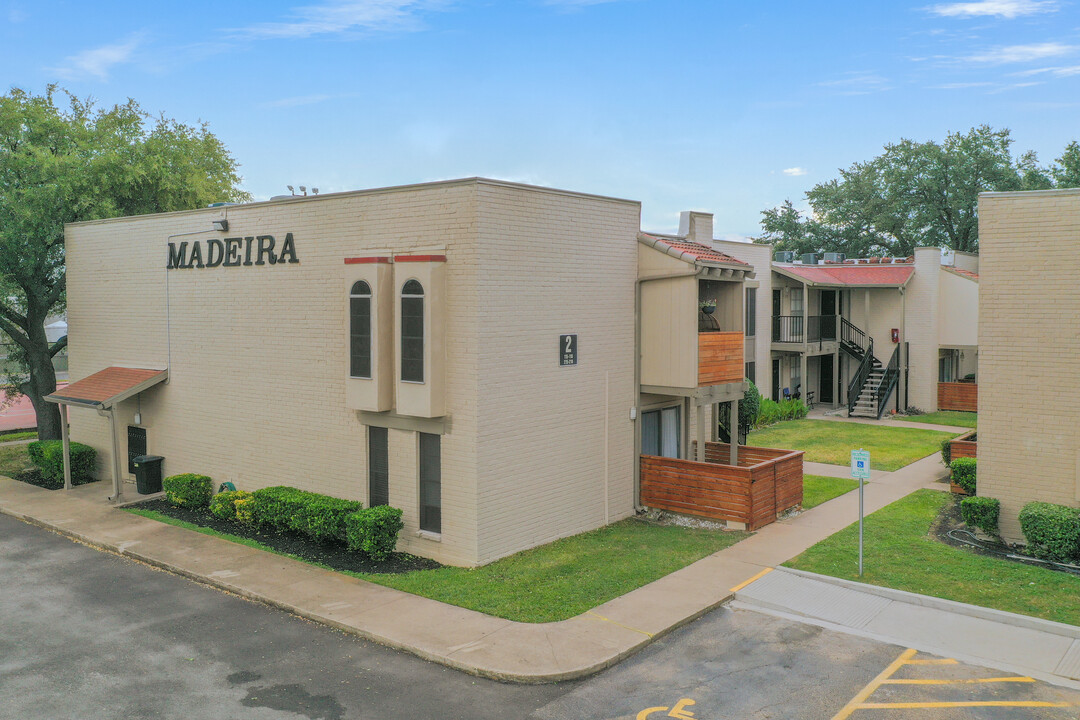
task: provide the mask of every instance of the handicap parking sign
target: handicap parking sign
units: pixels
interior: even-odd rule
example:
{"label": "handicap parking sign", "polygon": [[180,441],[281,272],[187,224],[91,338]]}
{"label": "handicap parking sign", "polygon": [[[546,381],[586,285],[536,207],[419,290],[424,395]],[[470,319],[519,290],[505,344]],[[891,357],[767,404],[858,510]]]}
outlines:
{"label": "handicap parking sign", "polygon": [[861,450],[851,450],[851,477],[858,479],[870,479],[870,456],[869,451]]}

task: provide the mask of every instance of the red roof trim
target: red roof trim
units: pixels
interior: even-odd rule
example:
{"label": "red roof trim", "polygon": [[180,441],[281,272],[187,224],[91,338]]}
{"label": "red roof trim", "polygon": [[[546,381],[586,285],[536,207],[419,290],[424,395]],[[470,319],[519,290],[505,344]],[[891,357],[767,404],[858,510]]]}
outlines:
{"label": "red roof trim", "polygon": [[352,264],[384,263],[390,263],[391,258],[387,256],[374,256],[370,257],[345,258],[343,263],[347,265]]}
{"label": "red roof trim", "polygon": [[446,262],[447,259],[445,255],[394,255],[394,262]]}
{"label": "red roof trim", "polygon": [[58,389],[47,397],[57,400],[85,404],[104,404],[142,384],[153,380],[162,381],[168,376],[166,371],[151,369],[115,367],[109,367],[82,379],[71,383],[62,389]]}

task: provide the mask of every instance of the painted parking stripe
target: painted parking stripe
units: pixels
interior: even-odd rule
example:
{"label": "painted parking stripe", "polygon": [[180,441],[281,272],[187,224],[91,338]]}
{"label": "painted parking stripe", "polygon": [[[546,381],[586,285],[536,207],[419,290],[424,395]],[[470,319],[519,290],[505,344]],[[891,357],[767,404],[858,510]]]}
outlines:
{"label": "painted parking stripe", "polygon": [[936,685],[959,684],[1000,683],[1013,682],[1032,683],[1036,682],[1034,678],[1019,676],[1011,676],[1007,677],[978,678],[958,679],[891,679],[883,681],[883,685],[887,684],[896,685]]}
{"label": "painted parking stripe", "polygon": [[869,683],[846,705],[834,716],[832,720],[846,720],[873,692],[877,690],[880,685],[910,660],[918,652],[913,648],[909,648],[901,653],[899,657]]}
{"label": "painted parking stripe", "polygon": [[864,703],[859,705],[854,709],[905,709],[938,708],[991,707],[1020,707],[1043,708],[1071,707],[1072,703],[1062,702],[1034,701],[971,701],[949,702],[934,702],[904,702],[882,703]]}

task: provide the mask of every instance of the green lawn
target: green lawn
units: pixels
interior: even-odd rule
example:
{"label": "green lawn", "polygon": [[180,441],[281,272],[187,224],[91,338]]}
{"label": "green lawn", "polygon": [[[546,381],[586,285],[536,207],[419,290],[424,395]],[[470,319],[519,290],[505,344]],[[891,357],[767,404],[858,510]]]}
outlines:
{"label": "green lawn", "polygon": [[807,474],[803,479],[803,501],[802,508],[809,509],[848,492],[858,487],[858,481],[850,478],[840,478]]}
{"label": "green lawn", "polygon": [[933,490],[920,490],[866,517],[865,523],[864,552],[864,576],[857,577],[858,527],[855,523],[817,544],[784,565],[793,568],[1080,626],[1080,577],[976,554],[965,549],[948,546],[931,537],[928,531],[941,508],[955,499],[950,494]]}
{"label": "green lawn", "polygon": [[12,433],[0,434],[0,443],[2,443],[32,439],[37,439],[37,431],[21,431]]}
{"label": "green lawn", "polygon": [[32,465],[29,458],[27,444],[17,444],[6,446],[0,444],[0,475],[11,477],[28,468]]}
{"label": "green lawn", "polygon": [[977,413],[956,411],[938,411],[936,412],[910,416],[897,415],[893,418],[898,421],[943,425],[975,429],[977,422]]}
{"label": "green lawn", "polygon": [[747,445],[760,447],[804,450],[806,461],[849,466],[851,449],[865,449],[871,452],[871,468],[879,470],[894,471],[917,460],[940,451],[942,441],[956,434],[920,428],[891,427],[850,422],[802,419],[782,422],[750,433]]}
{"label": "green lawn", "polygon": [[[567,619],[649,583],[748,537],[750,533],[659,525],[630,518],[603,528],[573,536],[473,569],[450,567],[394,575],[384,574],[344,573],[381,585],[515,621],[540,623]],[[256,541],[207,529],[151,511],[128,508],[129,512],[271,552],[276,551]]]}

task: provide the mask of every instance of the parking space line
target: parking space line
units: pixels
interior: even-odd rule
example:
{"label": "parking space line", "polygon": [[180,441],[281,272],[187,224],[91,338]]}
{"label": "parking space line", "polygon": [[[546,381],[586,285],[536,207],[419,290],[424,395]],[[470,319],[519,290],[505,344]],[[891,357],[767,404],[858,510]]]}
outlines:
{"label": "parking space line", "polygon": [[988,707],[1029,707],[1033,708],[1072,707],[1072,703],[1062,702],[1034,701],[974,701],[940,702],[927,701],[926,702],[865,703],[858,705],[856,709],[904,709],[937,708]]}
{"label": "parking space line", "polygon": [[774,568],[768,567],[741,583],[729,589],[729,592],[737,592],[759,579],[773,570]]}
{"label": "parking space line", "polygon": [[905,664],[916,665],[949,665],[958,664],[957,660],[949,658],[939,658],[935,659],[914,659]]}
{"label": "parking space line", "polygon": [[1011,676],[1009,677],[977,678],[959,679],[892,679],[886,680],[881,684],[906,685],[931,685],[964,684],[995,683],[1015,682],[1032,683],[1036,682],[1034,678],[1019,676]]}
{"label": "parking space line", "polygon": [[834,720],[846,720],[879,686],[899,669],[910,661],[917,651],[913,648],[909,648],[901,653],[896,659],[868,684],[831,719]]}

